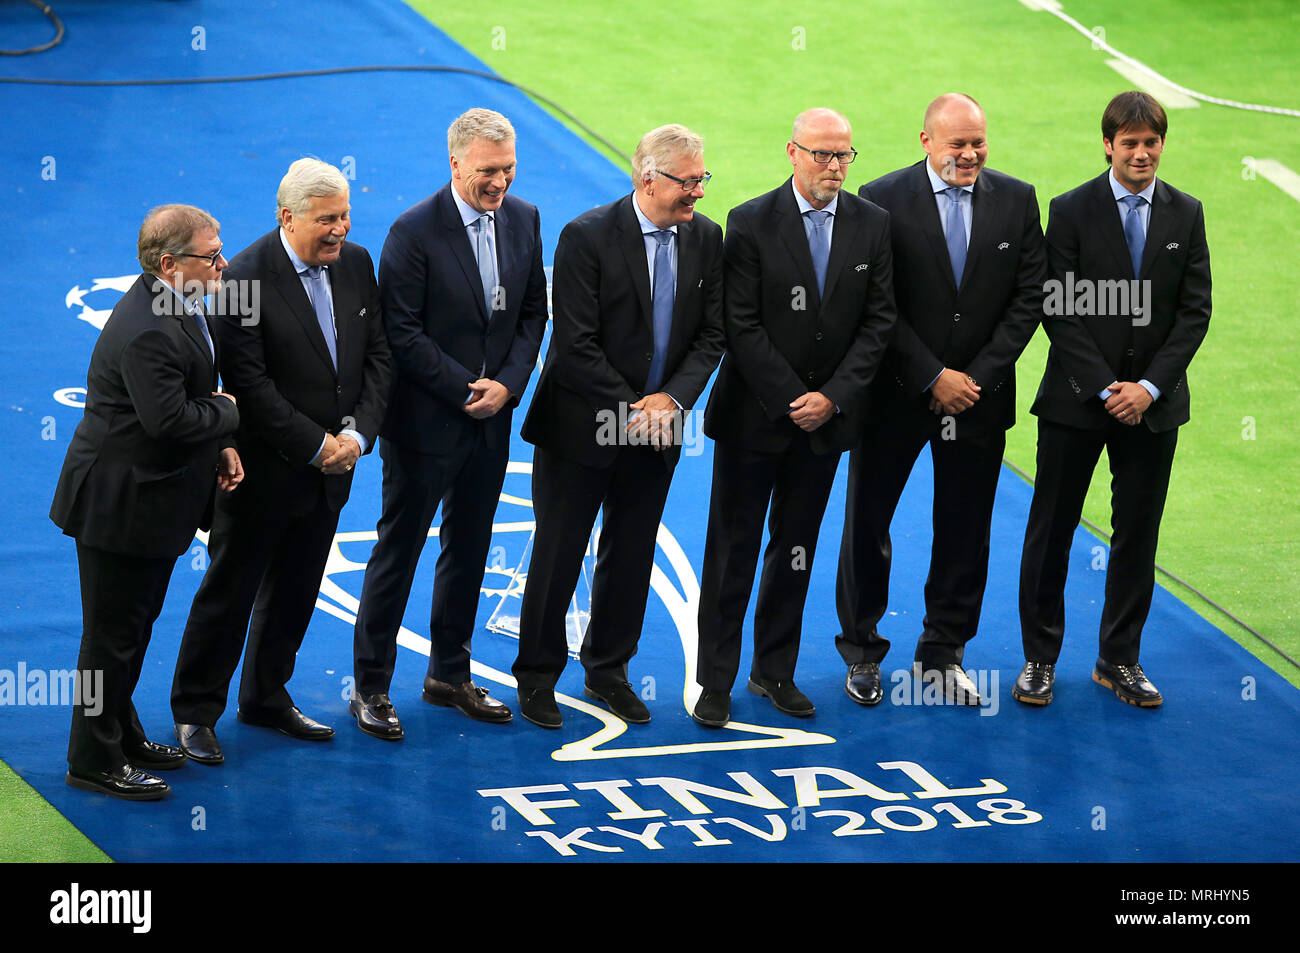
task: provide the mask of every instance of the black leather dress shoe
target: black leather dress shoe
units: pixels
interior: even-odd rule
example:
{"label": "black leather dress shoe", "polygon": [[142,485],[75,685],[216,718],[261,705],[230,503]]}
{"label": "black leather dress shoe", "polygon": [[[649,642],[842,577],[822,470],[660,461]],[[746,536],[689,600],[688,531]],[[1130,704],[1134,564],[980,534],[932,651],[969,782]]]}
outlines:
{"label": "black leather dress shoe", "polygon": [[187,759],[185,753],[179,748],[146,740],[137,748],[123,752],[131,764],[139,769],[156,770],[170,770],[183,766]]}
{"label": "black leather dress shoe", "polygon": [[401,740],[405,734],[388,695],[381,693],[376,693],[363,698],[354,692],[349,702],[349,711],[356,718],[358,727],[365,733],[386,740]]}
{"label": "black leather dress shoe", "polygon": [[426,677],[423,684],[423,700],[434,705],[456,708],[474,720],[500,724],[512,721],[512,712],[505,704],[491,697],[487,690],[469,681],[454,685]]}
{"label": "black leather dress shoe", "polygon": [[729,720],[730,696],[728,692],[717,690],[703,690],[691,714],[694,721],[701,725],[708,727],[723,727]]}
{"label": "black leather dress shoe", "polygon": [[318,722],[305,715],[294,705],[280,712],[267,716],[257,716],[247,715],[241,709],[237,713],[238,720],[246,724],[273,728],[291,737],[302,740],[323,741],[332,738],[334,734],[333,728]]}
{"label": "black leather dress shoe", "polygon": [[798,690],[793,681],[782,682],[750,676],[747,687],[750,692],[770,699],[777,710],[796,717],[809,717],[815,714],[815,707],[811,701]]}
{"label": "black leather dress shoe", "polygon": [[948,701],[958,705],[981,706],[981,700],[976,685],[958,663],[947,663],[932,667],[916,662],[912,671],[924,682],[934,682],[940,685],[943,695]]}
{"label": "black leather dress shoe", "polygon": [[1038,706],[1045,706],[1053,700],[1054,664],[1027,660],[1012,689],[1013,698],[1023,703]]}
{"label": "black leather dress shoe", "polygon": [[65,779],[69,786],[82,790],[100,793],[127,800],[155,800],[163,798],[171,791],[167,783],[126,763],[111,771],[86,773],[69,771]]}
{"label": "black leather dress shoe", "polygon": [[845,682],[845,691],[852,700],[864,706],[873,706],[878,704],[883,697],[879,664],[874,662],[854,663],[849,667]]}
{"label": "black leather dress shoe", "polygon": [[524,718],[542,728],[557,729],[562,726],[561,714],[555,699],[554,690],[543,688],[526,689],[522,687],[519,691],[520,711]]}
{"label": "black leather dress shoe", "polygon": [[1115,692],[1118,697],[1129,704],[1147,708],[1160,706],[1163,700],[1160,693],[1144,674],[1140,665],[1116,665],[1098,657],[1092,677],[1093,681]]}
{"label": "black leather dress shoe", "polygon": [[595,686],[584,684],[584,696],[602,702],[616,715],[625,721],[634,724],[647,724],[652,720],[649,710],[633,691],[629,683],[621,682]]}
{"label": "black leather dress shoe", "polygon": [[175,732],[180,748],[191,761],[206,765],[218,765],[224,763],[224,755],[212,727],[181,723],[175,723]]}

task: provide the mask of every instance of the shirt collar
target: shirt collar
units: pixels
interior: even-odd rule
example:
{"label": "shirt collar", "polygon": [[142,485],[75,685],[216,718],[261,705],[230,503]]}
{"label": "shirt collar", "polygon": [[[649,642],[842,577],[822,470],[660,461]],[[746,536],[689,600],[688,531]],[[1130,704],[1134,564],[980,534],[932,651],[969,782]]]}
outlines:
{"label": "shirt collar", "polygon": [[279,233],[282,244],[297,274],[301,275],[309,271],[312,267],[303,262],[297,255],[288,241],[287,236],[282,226]]}
{"label": "shirt collar", "polygon": [[1114,197],[1117,202],[1121,201],[1124,197],[1133,194],[1139,195],[1146,201],[1148,205],[1152,204],[1155,182],[1154,176],[1151,183],[1139,193],[1132,193],[1117,180],[1112,167],[1108,175],[1108,180]]}
{"label": "shirt collar", "polygon": [[192,300],[188,299],[171,284],[159,276],[155,274],[151,276],[170,290],[182,303],[187,313],[197,317],[203,315],[202,307],[199,300]]}
{"label": "shirt collar", "polygon": [[968,193],[973,193],[974,185],[954,186],[944,181],[934,170],[928,158],[924,162],[925,168],[932,186],[932,190],[936,193],[950,188],[957,187]]}
{"label": "shirt collar", "polygon": [[[791,187],[794,193],[795,199],[801,216],[809,211],[818,211],[800,192],[791,178]],[[838,205],[838,191],[830,203],[820,210],[828,213],[833,217],[837,211]]]}
{"label": "shirt collar", "polygon": [[489,219],[493,219],[493,213],[489,212],[485,213],[474,208],[463,200],[453,185],[451,188],[451,193],[461,217],[464,226],[469,227],[486,213],[489,217]]}
{"label": "shirt collar", "polygon": [[[660,227],[647,218],[641,209],[639,203],[639,196],[635,191],[632,195],[632,202],[635,214],[640,224],[643,235],[650,234],[662,230]],[[677,233],[677,226],[673,225],[666,229],[676,235]]]}

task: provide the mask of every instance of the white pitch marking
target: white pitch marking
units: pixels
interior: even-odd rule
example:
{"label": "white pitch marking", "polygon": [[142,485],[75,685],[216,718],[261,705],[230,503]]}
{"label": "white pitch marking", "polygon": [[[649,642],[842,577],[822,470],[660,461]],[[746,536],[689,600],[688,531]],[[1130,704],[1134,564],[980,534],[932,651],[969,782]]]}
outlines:
{"label": "white pitch marking", "polygon": [[1062,9],[1061,3],[1056,0],[1018,0],[1021,4],[1030,10],[1035,11],[1058,11]]}
{"label": "white pitch marking", "polygon": [[1121,60],[1113,58],[1106,60],[1106,64],[1141,89],[1156,97],[1166,109],[1199,108],[1200,104],[1197,100],[1179,91],[1169,84]]}
{"label": "white pitch marking", "polygon": [[1255,167],[1256,174],[1265,178],[1294,199],[1300,201],[1300,174],[1275,159],[1265,158],[1256,160]]}

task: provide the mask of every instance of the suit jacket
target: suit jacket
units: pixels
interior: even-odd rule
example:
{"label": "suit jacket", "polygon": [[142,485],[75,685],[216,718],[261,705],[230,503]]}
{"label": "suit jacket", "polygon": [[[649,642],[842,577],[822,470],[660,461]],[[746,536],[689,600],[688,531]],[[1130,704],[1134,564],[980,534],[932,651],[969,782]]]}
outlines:
{"label": "suit jacket", "polygon": [[213,356],[194,318],[185,313],[178,299],[160,279],[145,273],[131,286],[113,310],[94,347],[88,372],[85,412],[70,442],[49,516],[68,535],[91,547],[142,557],[174,558],[187,550],[197,526],[208,527],[219,453],[239,423],[239,411],[227,398],[212,396],[218,385]]}
{"label": "suit jacket", "polygon": [[1175,428],[1189,420],[1190,408],[1186,369],[1207,332],[1211,313],[1211,276],[1202,205],[1198,200],[1156,179],[1139,279],[1150,284],[1150,311],[1137,316],[1108,314],[1057,314],[1073,296],[1068,292],[1082,280],[1093,282],[1130,282],[1135,278],[1118,207],[1108,181],[1110,170],[1051,201],[1046,239],[1051,280],[1060,286],[1049,286],[1043,325],[1051,341],[1047,365],[1031,412],[1064,425],[1096,430],[1104,428],[1111,418],[1097,394],[1114,381],[1150,380],[1162,393],[1143,416],[1142,424],[1155,433]]}
{"label": "suit jacket", "polygon": [[505,385],[512,395],[505,408],[482,422],[489,446],[509,445],[512,408],[518,404],[534,367],[547,320],[546,278],[543,267],[539,212],[534,206],[509,194],[495,215],[498,268],[504,308],[488,313],[473,249],[449,185],[402,214],[391,227],[379,265],[379,286],[387,337],[393,353],[395,381],[381,435],[401,445],[427,454],[460,443],[478,423],[463,411],[471,382],[485,376]]}
{"label": "suit jacket", "polygon": [[337,513],[347,500],[353,472],[327,476],[310,465],[326,434],[351,429],[365,436],[371,450],[382,420],[391,382],[390,356],[371,258],[364,248],[345,241],[339,258],[330,268],[338,369],[333,365],[313,307],[282,244],[278,227],[259,239],[232,260],[224,275],[232,304],[216,323],[223,350],[220,370],[226,388],[238,398],[241,415],[237,437],[246,473],[245,480],[228,498],[236,509],[282,505],[288,495],[313,491],[314,481],[322,480],[328,507]]}
{"label": "suit jacket", "polygon": [[[619,432],[631,411],[618,412],[642,398],[653,355],[653,321],[649,270],[641,228],[629,196],[585,213],[564,227],[556,247],[552,294],[554,321],[547,358],[522,429],[523,439],[587,466],[610,466],[618,453],[618,444],[600,440],[602,421],[612,414]],[[670,395],[687,411],[694,405],[716,367],[724,345],[723,317],[722,240],[720,227],[697,211],[690,222],[678,226],[676,298],[661,391]],[[681,453],[676,445],[659,454],[671,472]]]}
{"label": "suit jacket", "polygon": [[846,450],[856,443],[865,406],[863,398],[879,367],[896,321],[888,213],[871,203],[841,191],[834,221],[824,291],[819,295],[811,253],[790,179],[783,186],[734,208],[729,215],[725,242],[726,322],[727,352],[707,406],[704,430],[713,439],[732,441],[750,449],[779,453],[802,431],[789,419],[789,404],[808,391],[819,391],[841,410],[810,435],[812,450],[821,454]]}
{"label": "suit jacket", "polygon": [[1033,186],[987,167],[982,170],[973,189],[971,232],[960,291],[956,285],[932,185],[923,160],[863,185],[858,194],[890,211],[896,299],[900,318],[887,359],[887,371],[878,376],[872,399],[879,406],[912,405],[928,413],[928,386],[945,367],[966,373],[981,387],[980,400],[958,417],[961,427],[986,431],[1010,429],[1015,419],[1015,364],[1040,322],[1046,261],[1036,195]]}

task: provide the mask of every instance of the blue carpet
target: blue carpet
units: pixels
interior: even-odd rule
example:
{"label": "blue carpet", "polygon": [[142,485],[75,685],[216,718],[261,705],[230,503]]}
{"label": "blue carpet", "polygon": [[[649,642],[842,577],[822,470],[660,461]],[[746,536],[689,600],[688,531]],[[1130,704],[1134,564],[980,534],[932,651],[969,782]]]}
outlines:
{"label": "blue carpet", "polygon": [[[655,588],[631,678],[655,715],[650,726],[623,726],[581,701],[581,668],[573,661],[558,688],[572,697],[562,730],[487,726],[419,701],[434,541],[417,577],[392,695],[408,734],[400,745],[376,741],[351,728],[346,711],[353,609],[380,504],[378,459],[364,459],[340,524],[339,550],[289,687],[301,708],[340,729],[330,744],[304,744],[224,718],[218,727],[228,764],[173,772],[171,798],[143,806],[87,795],[64,786],[68,706],[0,704],[0,756],[115,860],[841,860],[1298,860],[1300,832],[1292,792],[1300,781],[1300,693],[1165,591],[1158,591],[1144,638],[1143,662],[1167,698],[1159,711],[1131,709],[1089,681],[1105,574],[1094,570],[1096,539],[1076,536],[1056,702],[1040,711],[1013,703],[1009,690],[1021,663],[1015,582],[1030,488],[1004,472],[993,527],[993,558],[981,629],[965,662],[989,681],[997,704],[980,711],[925,704],[905,674],[920,625],[929,540],[929,458],[921,459],[895,519],[895,558],[886,703],[863,710],[843,695],[833,594],[845,465],[828,508],[805,619],[799,684],[819,707],[813,720],[789,719],[738,687],[732,717],[751,728],[706,732],[689,719],[683,698],[709,492],[710,448],[680,466],[665,515]],[[111,280],[135,274],[134,235],[147,208],[166,202],[193,202],[219,217],[227,249],[239,250],[271,227],[274,189],[289,162],[305,153],[355,167],[352,239],[378,253],[391,220],[446,181],[445,126],[471,104],[502,110],[518,128],[519,175],[512,190],[541,207],[547,262],[563,223],[627,191],[627,177],[519,93],[497,83],[451,74],[390,73],[222,85],[96,89],[0,85],[3,114],[4,335],[0,337],[0,417],[16,458],[3,477],[6,529],[0,540],[0,680],[5,672],[71,669],[78,653],[80,615],[74,546],[47,521],[48,503],[79,411],[54,395],[82,385],[97,326],[118,297]],[[305,41],[295,4],[253,3],[60,2],[69,35],[52,53],[3,64],[7,75],[102,78],[230,75],[379,63],[484,66],[404,5],[386,0],[328,3]],[[135,698],[144,723],[158,741],[170,737],[168,691],[180,633],[204,565],[200,543],[178,563]],[[506,680],[516,645],[508,635],[483,630],[475,641],[476,679],[513,706]],[[502,503],[494,567],[515,567],[527,537],[527,504]],[[0,30],[10,47],[44,40],[25,4],[0,6]],[[506,493],[527,501],[530,448],[516,438]],[[486,593],[479,607],[484,624],[501,597]],[[203,25],[206,50],[191,49],[194,25]],[[501,589],[509,574],[496,572],[484,586]]]}

